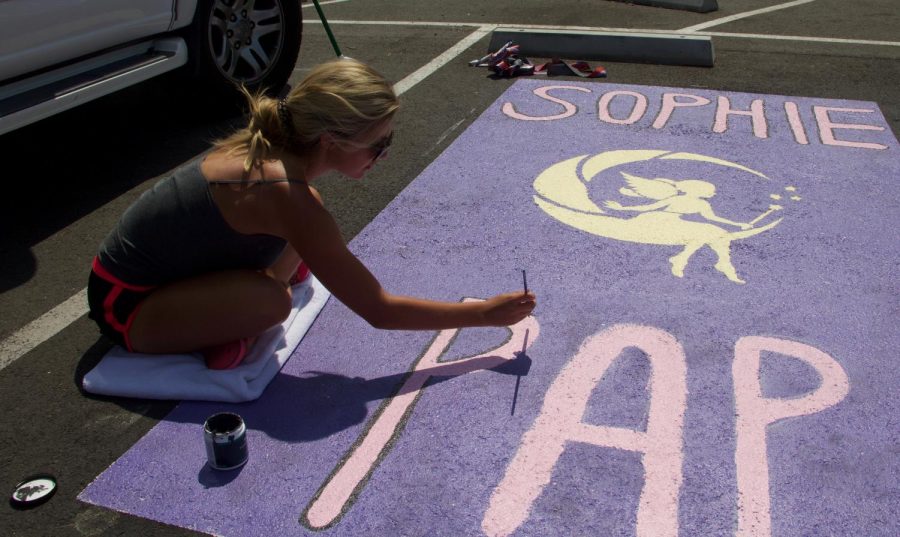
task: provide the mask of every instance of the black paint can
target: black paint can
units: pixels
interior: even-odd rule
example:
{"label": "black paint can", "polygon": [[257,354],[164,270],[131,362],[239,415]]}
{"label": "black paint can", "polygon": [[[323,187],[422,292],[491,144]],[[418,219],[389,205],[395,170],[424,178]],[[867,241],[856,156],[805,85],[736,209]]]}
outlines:
{"label": "black paint can", "polygon": [[246,463],[249,457],[246,436],[246,429],[243,419],[236,413],[223,412],[215,414],[209,417],[204,424],[204,436],[208,462],[211,467],[217,470],[231,470],[240,467]]}

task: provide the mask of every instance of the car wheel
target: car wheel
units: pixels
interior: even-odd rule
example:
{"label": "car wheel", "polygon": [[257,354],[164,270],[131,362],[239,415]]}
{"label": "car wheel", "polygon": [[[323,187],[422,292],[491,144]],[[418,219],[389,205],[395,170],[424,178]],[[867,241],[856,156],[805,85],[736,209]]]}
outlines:
{"label": "car wheel", "polygon": [[236,86],[243,85],[252,91],[261,89],[276,94],[287,81],[297,61],[302,37],[302,16],[299,0],[200,0],[188,38],[191,51],[191,74],[202,87],[222,96],[233,97],[237,95]]}

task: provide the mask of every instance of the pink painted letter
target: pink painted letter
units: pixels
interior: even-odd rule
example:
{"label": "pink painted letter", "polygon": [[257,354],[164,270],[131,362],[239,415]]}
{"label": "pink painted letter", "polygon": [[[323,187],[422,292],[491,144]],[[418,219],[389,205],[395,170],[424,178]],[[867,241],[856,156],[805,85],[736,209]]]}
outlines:
{"label": "pink painted letter", "polygon": [[[689,94],[664,93],[662,105],[659,113],[652,126],[656,129],[661,129],[666,125],[676,107],[689,107],[704,106],[710,103],[710,100],[706,98]],[[681,97],[691,99],[689,102],[678,102],[675,97]]]}
{"label": "pink painted letter", "polygon": [[590,93],[589,89],[577,86],[558,85],[554,86],[543,86],[534,90],[533,93],[539,97],[564,106],[564,111],[556,115],[546,116],[529,116],[516,112],[511,102],[504,103],[502,110],[504,114],[514,119],[529,121],[546,121],[566,118],[575,114],[577,110],[575,105],[567,101],[550,95],[549,91],[555,89],[567,89]]}
{"label": "pink painted letter", "polygon": [[[440,362],[441,357],[449,347],[459,329],[442,330],[416,363],[411,374],[406,380],[397,393],[380,408],[366,430],[318,492],[301,517],[301,523],[314,530],[325,529],[336,523],[341,515],[349,509],[353,501],[381,460],[386,456],[392,444],[402,432],[404,426],[430,377],[435,376],[453,377],[490,369],[516,358],[519,350],[524,352],[539,336],[539,325],[534,317],[530,316],[509,328],[512,336],[504,344],[479,355],[448,362]],[[464,299],[465,303],[480,299]]]}
{"label": "pink painted letter", "polygon": [[858,113],[873,113],[875,110],[867,109],[858,109],[842,108],[819,106],[813,106],[814,114],[818,124],[821,137],[823,144],[829,145],[860,148],[882,150],[887,149],[886,145],[876,143],[844,141],[835,138],[834,131],[838,129],[859,130],[884,131],[884,127],[862,124],[845,124],[833,122],[829,116],[829,112]]}
{"label": "pink painted letter", "polygon": [[751,117],[754,135],[759,138],[767,138],[767,124],[764,111],[763,100],[759,99],[753,100],[749,111],[735,110],[731,110],[731,104],[727,97],[719,95],[713,132],[720,133],[727,131],[728,115],[743,115]]}
{"label": "pink painted letter", "polygon": [[[615,124],[629,125],[634,123],[643,117],[648,105],[648,101],[647,97],[640,93],[629,91],[620,90],[605,93],[598,102],[598,118],[606,123]],[[631,112],[627,118],[623,119],[616,119],[611,116],[609,109],[610,104],[613,99],[620,95],[626,95],[634,98],[634,102]]]}
{"label": "pink painted letter", "polygon": [[[669,334],[656,328],[632,325],[616,325],[588,338],[556,378],[546,394],[540,415],[524,437],[500,484],[493,491],[482,525],[483,532],[492,537],[508,536],[527,520],[532,504],[550,480],[555,465],[567,442],[578,442],[642,453],[645,475],[637,516],[637,535],[643,537],[676,536],[678,528],[678,499],[682,478],[683,441],[682,430],[686,399],[686,364],[682,346]],[[635,346],[646,352],[651,365],[649,418],[646,432],[623,428],[592,425],[584,422],[583,417],[591,393],[624,348]]]}
{"label": "pink painted letter", "polygon": [[797,143],[804,145],[808,145],[808,140],[799,112],[797,104],[791,101],[785,101],[784,107],[792,132]]}
{"label": "pink painted letter", "polygon": [[[770,503],[766,435],[766,426],[784,418],[812,414],[839,403],[849,391],[849,382],[845,371],[832,357],[813,347],[800,343],[775,338],[748,336],[740,339],[736,344],[733,370],[736,410],[736,450],[735,455],[738,492],[738,536],[768,537],[771,533]],[[822,377],[822,383],[816,390],[798,398],[763,398],[760,383],[760,356],[763,351],[775,352],[802,360],[814,368]]]}

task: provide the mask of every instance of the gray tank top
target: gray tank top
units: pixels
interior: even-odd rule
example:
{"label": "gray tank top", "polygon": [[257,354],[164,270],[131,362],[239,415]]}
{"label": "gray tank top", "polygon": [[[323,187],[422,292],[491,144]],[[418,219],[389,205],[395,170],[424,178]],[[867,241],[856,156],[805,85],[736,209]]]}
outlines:
{"label": "gray tank top", "polygon": [[200,169],[201,158],[182,167],[147,191],[126,211],[115,228],[100,245],[99,261],[112,275],[129,284],[157,286],[209,272],[236,269],[260,270],[272,265],[286,247],[286,241],[280,237],[264,234],[245,235],[236,231],[224,220],[209,191],[209,186]]}

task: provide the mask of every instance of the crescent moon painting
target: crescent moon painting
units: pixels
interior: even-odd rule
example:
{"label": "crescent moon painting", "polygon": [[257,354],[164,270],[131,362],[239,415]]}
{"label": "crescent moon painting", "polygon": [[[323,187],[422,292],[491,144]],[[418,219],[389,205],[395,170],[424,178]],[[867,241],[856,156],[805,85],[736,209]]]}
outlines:
{"label": "crescent moon painting", "polygon": [[[623,165],[654,160],[662,162],[676,160],[708,163],[755,175],[764,180],[770,179],[760,172],[729,161],[698,154],[657,150],[615,150],[593,155],[581,155],[556,163],[540,173],[534,182],[534,202],[547,214],[566,225],[599,236],[626,242],[683,247],[680,252],[669,258],[672,274],[681,278],[692,255],[707,245],[717,256],[716,269],[733,283],[744,284],[731,261],[730,248],[733,241],[752,237],[776,227],[783,218],[775,218],[763,223],[771,215],[783,209],[781,205],[770,205],[768,210],[749,222],[738,222],[717,215],[710,200],[716,195],[716,186],[711,182],[697,179],[675,180],[657,177],[651,179],[620,172],[624,185],[619,191],[624,196],[644,199],[650,203],[626,205],[614,200],[604,200],[605,211],[590,199],[587,184],[603,172]],[[698,217],[703,221],[687,220],[686,216]]]}

